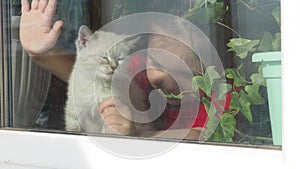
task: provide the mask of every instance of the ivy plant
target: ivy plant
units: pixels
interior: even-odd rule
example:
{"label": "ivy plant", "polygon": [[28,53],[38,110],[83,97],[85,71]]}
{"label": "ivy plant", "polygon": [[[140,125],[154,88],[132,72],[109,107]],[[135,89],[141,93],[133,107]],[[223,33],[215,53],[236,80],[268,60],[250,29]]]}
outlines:
{"label": "ivy plant", "polygon": [[[177,95],[172,93],[164,93],[166,98],[181,99],[188,93],[197,98],[205,108],[209,117],[207,124],[207,130],[204,134],[205,139],[209,141],[228,142],[239,142],[246,138],[265,140],[270,141],[272,138],[247,135],[237,129],[238,120],[237,115],[241,114],[251,125],[253,122],[253,113],[251,109],[252,106],[265,104],[265,101],[260,92],[260,89],[266,86],[264,78],[262,76],[262,69],[260,65],[249,63],[250,58],[253,53],[258,52],[280,50],[280,46],[281,36],[280,31],[274,33],[274,29],[265,30],[263,34],[256,35],[255,37],[244,35],[244,32],[240,32],[231,27],[225,20],[226,16],[232,16],[232,6],[244,6],[245,12],[252,13],[258,12],[263,17],[270,19],[280,27],[280,10],[279,6],[280,0],[266,0],[262,1],[254,0],[227,0],[223,1],[219,0],[191,0],[189,10],[184,12],[184,18],[192,22],[197,26],[214,24],[229,30],[232,32],[232,36],[226,44],[227,49],[224,52],[230,53],[239,60],[239,65],[225,69],[224,72],[217,72],[214,66],[207,67],[204,73],[192,79],[193,91],[185,91]],[[134,6],[135,0],[117,0],[113,11],[113,18],[121,17],[130,13],[137,12]],[[262,6],[275,6],[271,13],[266,13],[270,10],[262,11],[258,8]],[[236,133],[244,138],[240,140],[235,140]],[[250,72],[246,69],[250,66],[254,69]]]}
{"label": "ivy plant", "polygon": [[[270,138],[246,135],[236,129],[237,122],[236,115],[241,113],[250,124],[253,122],[253,113],[250,106],[265,104],[265,101],[260,92],[260,88],[266,87],[266,83],[262,75],[262,70],[261,65],[251,65],[257,69],[249,74],[244,73],[245,67],[249,66],[247,61],[253,53],[258,52],[274,51],[281,50],[281,36],[280,32],[274,33],[270,33],[272,30],[264,32],[260,39],[248,37],[243,37],[243,34],[235,30],[225,23],[223,21],[225,13],[230,11],[230,7],[225,5],[224,1],[208,0],[195,0],[194,5],[190,8],[189,12],[185,17],[192,22],[198,24],[207,24],[214,23],[232,31],[238,37],[232,37],[227,44],[227,52],[231,52],[243,63],[235,68],[227,68],[224,72],[218,73],[214,67],[207,67],[206,72],[202,75],[194,77],[192,81],[194,91],[193,96],[198,97],[198,100],[204,105],[209,117],[209,121],[207,123],[207,130],[204,136],[206,140],[210,141],[225,142],[233,142],[235,134],[254,139],[270,140]],[[257,0],[237,0],[232,3],[239,3],[245,6],[250,12],[255,10],[259,3]],[[271,15],[273,20],[280,28],[280,9],[277,5],[272,11]],[[167,94],[167,97],[180,98],[172,94]],[[195,91],[200,90],[204,95],[199,96]],[[278,3],[278,0],[269,0],[270,3]],[[220,81],[223,77],[227,81]],[[216,98],[215,93],[219,94]],[[182,92],[180,95],[182,98]]]}

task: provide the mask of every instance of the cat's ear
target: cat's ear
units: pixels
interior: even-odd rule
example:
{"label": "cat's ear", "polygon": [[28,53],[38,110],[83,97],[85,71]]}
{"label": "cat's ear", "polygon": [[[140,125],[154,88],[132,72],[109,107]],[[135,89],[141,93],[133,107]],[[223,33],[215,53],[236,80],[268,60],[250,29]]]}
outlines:
{"label": "cat's ear", "polygon": [[87,26],[83,25],[82,25],[79,30],[78,37],[77,41],[76,42],[77,49],[79,49],[79,50],[86,47],[88,41],[92,35],[93,34],[92,32]]}
{"label": "cat's ear", "polygon": [[126,44],[130,46],[130,48],[134,48],[140,39],[140,36],[136,36],[138,35],[134,36],[128,37],[124,40]]}

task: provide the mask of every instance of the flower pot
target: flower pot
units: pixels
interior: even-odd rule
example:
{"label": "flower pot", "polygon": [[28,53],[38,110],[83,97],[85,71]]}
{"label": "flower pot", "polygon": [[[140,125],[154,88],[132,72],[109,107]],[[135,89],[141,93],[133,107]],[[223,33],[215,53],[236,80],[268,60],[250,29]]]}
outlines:
{"label": "flower pot", "polygon": [[268,96],[269,109],[271,124],[273,143],[275,145],[282,145],[282,111],[281,90],[281,52],[266,52],[264,53],[257,53],[253,55],[252,60],[254,62],[261,62],[262,64],[262,70],[263,76],[266,80]]}

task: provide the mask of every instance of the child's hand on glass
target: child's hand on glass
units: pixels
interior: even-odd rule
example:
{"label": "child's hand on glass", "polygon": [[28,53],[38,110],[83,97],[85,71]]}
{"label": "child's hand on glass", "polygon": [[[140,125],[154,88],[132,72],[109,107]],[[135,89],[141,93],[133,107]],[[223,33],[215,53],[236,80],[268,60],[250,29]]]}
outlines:
{"label": "child's hand on glass", "polygon": [[20,38],[23,48],[32,56],[44,54],[50,51],[55,45],[60,34],[63,23],[62,21],[56,21],[52,26],[52,21],[56,11],[56,7],[57,1],[55,0],[32,0],[32,4],[29,4],[28,0],[22,0],[22,13],[20,25]]}

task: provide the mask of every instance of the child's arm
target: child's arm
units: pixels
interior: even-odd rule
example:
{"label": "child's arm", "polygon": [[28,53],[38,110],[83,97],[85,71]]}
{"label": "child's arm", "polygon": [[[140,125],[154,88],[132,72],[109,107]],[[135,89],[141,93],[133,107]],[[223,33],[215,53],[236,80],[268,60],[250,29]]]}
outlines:
{"label": "child's arm", "polygon": [[75,60],[75,53],[62,48],[53,48],[51,50],[37,56],[32,56],[31,54],[31,57],[37,64],[51,72],[59,78],[66,82],[67,82],[70,76]]}
{"label": "child's arm", "polygon": [[20,40],[23,47],[28,53],[31,58],[38,64],[44,68],[50,71],[56,75],[63,80],[66,81],[68,80],[73,65],[75,60],[74,58],[75,54],[73,52],[62,49],[58,49],[54,48],[58,38],[60,36],[61,30],[63,23],[62,21],[56,21],[52,26],[52,21],[55,14],[56,8],[56,0],[32,0],[32,4],[29,4],[28,0],[22,0],[22,13],[20,25]]}

